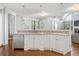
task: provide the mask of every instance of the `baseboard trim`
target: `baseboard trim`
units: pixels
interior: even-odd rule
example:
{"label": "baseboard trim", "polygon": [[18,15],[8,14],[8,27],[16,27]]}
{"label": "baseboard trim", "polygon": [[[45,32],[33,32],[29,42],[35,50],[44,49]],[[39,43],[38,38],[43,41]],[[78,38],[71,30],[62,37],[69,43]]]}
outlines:
{"label": "baseboard trim", "polygon": [[8,45],[8,41],[7,43],[1,45]]}
{"label": "baseboard trim", "polygon": [[8,44],[4,44],[0,45],[0,47],[3,47],[9,44],[7,43]]}
{"label": "baseboard trim", "polygon": [[7,45],[5,45],[1,45],[0,47],[3,47]]}

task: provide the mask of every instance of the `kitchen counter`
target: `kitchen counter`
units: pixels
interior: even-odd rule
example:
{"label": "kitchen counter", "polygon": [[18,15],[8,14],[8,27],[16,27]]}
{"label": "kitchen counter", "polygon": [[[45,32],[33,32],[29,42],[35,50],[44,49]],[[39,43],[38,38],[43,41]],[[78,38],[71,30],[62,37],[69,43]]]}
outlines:
{"label": "kitchen counter", "polygon": [[31,30],[33,31],[29,30],[25,30],[21,31],[20,30],[16,33],[14,34],[18,34],[31,35],[71,35],[70,31],[66,30],[51,30],[53,31],[45,30]]}
{"label": "kitchen counter", "polygon": [[69,36],[71,34],[67,34],[57,33],[16,33],[12,35],[56,35],[65,36]]}
{"label": "kitchen counter", "polygon": [[[20,48],[24,48],[24,50],[30,50],[28,49],[35,50],[49,50],[58,52],[65,55],[66,53],[70,52],[71,48],[71,36],[69,31],[54,31],[56,32],[52,31],[30,31],[32,32],[28,31],[20,31],[20,32],[13,34],[13,39],[14,47],[17,48],[17,47]],[[17,43],[19,44],[16,44]]]}

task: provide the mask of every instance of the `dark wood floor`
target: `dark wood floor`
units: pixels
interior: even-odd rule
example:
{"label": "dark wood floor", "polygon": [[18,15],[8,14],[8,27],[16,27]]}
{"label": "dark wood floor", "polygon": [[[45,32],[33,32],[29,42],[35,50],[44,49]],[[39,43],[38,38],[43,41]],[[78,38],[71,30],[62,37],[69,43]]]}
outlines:
{"label": "dark wood floor", "polygon": [[[12,45],[12,40],[9,40],[9,44],[5,46],[0,47],[0,56],[63,56],[62,54],[52,51],[53,52],[49,51],[36,51],[28,50],[30,51],[18,50],[13,50]],[[70,52],[64,56],[78,56],[79,56],[79,44],[72,44],[72,47],[71,52]]]}

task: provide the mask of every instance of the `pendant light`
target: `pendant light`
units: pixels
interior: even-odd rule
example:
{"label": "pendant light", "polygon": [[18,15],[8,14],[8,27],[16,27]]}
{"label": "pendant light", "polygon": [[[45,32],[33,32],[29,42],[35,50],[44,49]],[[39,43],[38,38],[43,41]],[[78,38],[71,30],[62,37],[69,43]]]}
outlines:
{"label": "pendant light", "polygon": [[[23,31],[25,28],[25,21],[22,15],[22,25]],[[24,10],[25,6],[23,4],[22,7],[22,13]]]}

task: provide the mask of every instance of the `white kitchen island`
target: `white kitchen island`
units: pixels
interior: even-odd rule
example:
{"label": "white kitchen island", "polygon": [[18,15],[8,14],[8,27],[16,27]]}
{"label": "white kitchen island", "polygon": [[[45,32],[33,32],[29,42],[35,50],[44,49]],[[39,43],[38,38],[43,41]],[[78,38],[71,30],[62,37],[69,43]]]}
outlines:
{"label": "white kitchen island", "polygon": [[[24,50],[29,50],[30,49],[30,50],[40,50],[43,51],[43,50],[50,50],[50,51],[55,51],[65,55],[67,53],[71,51],[71,36],[69,31],[31,31],[31,32],[30,31],[23,31],[16,34],[13,34],[13,38],[14,40],[13,40],[15,42],[16,41],[19,42],[21,44],[22,41],[23,40],[23,44],[24,44]],[[21,37],[21,42],[17,41],[20,40],[20,38],[19,37]],[[16,37],[18,37],[19,39],[17,40]],[[14,45],[14,47],[17,46],[17,45]],[[18,45],[21,46],[21,45]],[[19,35],[19,37],[18,36]]]}

